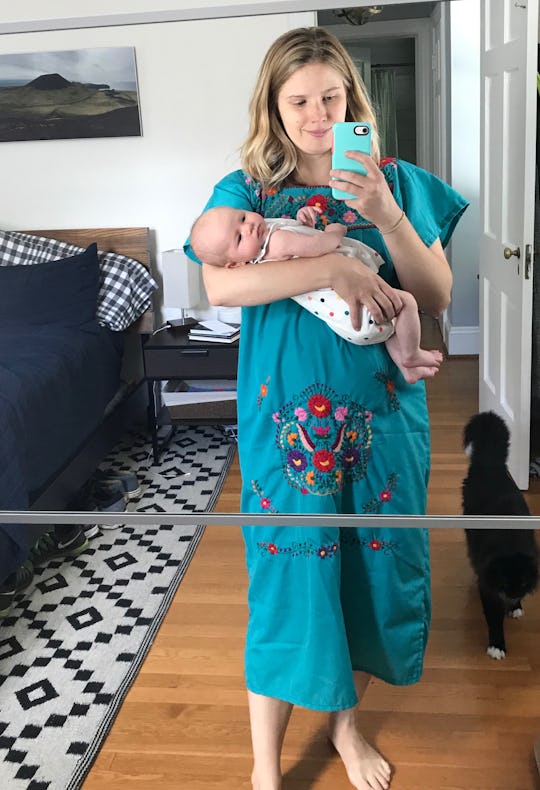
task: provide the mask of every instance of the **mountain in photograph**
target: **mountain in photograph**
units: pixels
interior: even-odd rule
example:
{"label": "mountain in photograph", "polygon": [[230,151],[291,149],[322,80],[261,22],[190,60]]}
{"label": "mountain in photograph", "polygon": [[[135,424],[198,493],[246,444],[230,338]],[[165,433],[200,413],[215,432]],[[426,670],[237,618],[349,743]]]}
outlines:
{"label": "mountain in photograph", "polygon": [[117,91],[106,86],[88,85],[77,82],[70,82],[58,73],[41,75],[22,87],[0,88],[0,114],[47,117],[53,114],[63,117],[99,114],[137,104],[136,91]]}
{"label": "mountain in photograph", "polygon": [[40,75],[24,86],[0,88],[0,141],[81,137],[140,135],[140,127],[137,96],[137,91],[117,90],[106,84],[71,82],[58,73]]}

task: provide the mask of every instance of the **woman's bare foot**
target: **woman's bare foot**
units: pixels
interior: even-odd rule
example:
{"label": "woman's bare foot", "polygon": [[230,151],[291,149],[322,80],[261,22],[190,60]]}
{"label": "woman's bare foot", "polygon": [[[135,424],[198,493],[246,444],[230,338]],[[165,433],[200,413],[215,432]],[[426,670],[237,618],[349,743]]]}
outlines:
{"label": "woman's bare foot", "polygon": [[251,777],[252,786],[253,790],[281,790],[282,786],[282,781],[281,777],[260,777],[257,775],[255,770],[253,770]]}
{"label": "woman's bare foot", "polygon": [[342,711],[330,714],[329,733],[330,740],[338,752],[343,762],[352,786],[358,790],[386,790],[390,787],[391,769],[386,760],[372,747],[368,743],[357,730],[354,713],[350,711]]}

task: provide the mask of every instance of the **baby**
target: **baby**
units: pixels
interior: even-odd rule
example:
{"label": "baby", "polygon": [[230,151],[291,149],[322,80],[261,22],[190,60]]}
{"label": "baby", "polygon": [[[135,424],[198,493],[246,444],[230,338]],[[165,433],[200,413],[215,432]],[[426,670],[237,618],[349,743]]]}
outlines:
{"label": "baby", "polygon": [[[377,273],[382,261],[379,254],[366,245],[352,238],[344,238],[346,227],[337,223],[327,225],[323,232],[314,228],[318,213],[314,207],[304,206],[297,212],[297,220],[286,218],[265,219],[257,213],[226,207],[211,208],[202,214],[193,225],[190,238],[192,249],[200,260],[209,265],[222,265],[230,268],[252,263],[301,257],[315,257],[336,251],[360,260]],[[437,350],[420,349],[421,328],[417,304],[411,293],[399,290],[402,308],[394,320],[376,325],[366,307],[362,307],[361,330],[353,329],[348,313],[348,306],[333,289],[323,289],[291,297],[314,315],[326,322],[332,330],[348,341],[361,345],[385,342],[390,355],[408,383],[414,383],[423,378],[435,376],[442,361],[442,353]]]}

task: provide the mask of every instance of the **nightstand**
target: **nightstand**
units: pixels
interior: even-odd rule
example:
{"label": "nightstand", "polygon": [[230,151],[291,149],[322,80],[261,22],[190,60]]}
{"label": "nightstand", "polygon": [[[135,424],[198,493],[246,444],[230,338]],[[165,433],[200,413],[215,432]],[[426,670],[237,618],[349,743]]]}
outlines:
{"label": "nightstand", "polygon": [[[236,423],[236,400],[219,401],[164,407],[162,402],[160,381],[172,379],[237,379],[238,343],[226,344],[203,341],[190,341],[187,337],[187,330],[164,330],[149,338],[143,346],[144,373],[148,389],[148,424],[152,440],[154,463],[158,462],[161,449],[170,440],[176,422],[182,422],[202,424]],[[170,429],[165,439],[159,440],[158,431],[162,425],[171,425]]]}

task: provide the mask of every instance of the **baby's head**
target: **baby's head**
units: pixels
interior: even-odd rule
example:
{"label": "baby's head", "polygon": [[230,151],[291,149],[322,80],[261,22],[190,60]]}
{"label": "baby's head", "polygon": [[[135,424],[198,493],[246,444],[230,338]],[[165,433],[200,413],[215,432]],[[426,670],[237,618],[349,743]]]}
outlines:
{"label": "baby's head", "polygon": [[245,264],[258,256],[267,234],[267,228],[264,219],[257,213],[224,206],[211,208],[202,214],[195,222],[191,230],[190,240],[193,251],[202,262],[212,265],[231,267]]}

